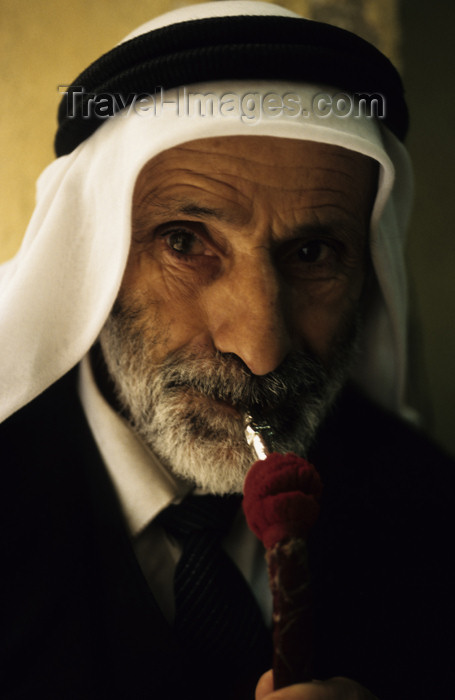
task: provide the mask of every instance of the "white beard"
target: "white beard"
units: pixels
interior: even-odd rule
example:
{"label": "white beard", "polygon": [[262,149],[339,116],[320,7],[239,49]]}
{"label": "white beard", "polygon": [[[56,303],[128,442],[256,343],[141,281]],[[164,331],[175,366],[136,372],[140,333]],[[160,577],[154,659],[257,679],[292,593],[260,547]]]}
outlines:
{"label": "white beard", "polygon": [[150,339],[145,324],[138,320],[146,314],[137,308],[123,309],[116,305],[100,335],[100,344],[109,375],[114,383],[118,402],[136,432],[173,473],[188,480],[208,493],[218,494],[241,493],[245,476],[255,457],[245,438],[242,410],[267,419],[274,433],[273,449],[305,455],[319,425],[344,382],[351,363],[358,333],[357,317],[351,325],[332,358],[332,368],[328,372],[319,361],[305,353],[296,353],[275,371],[263,377],[254,376],[237,356],[217,352],[209,356],[197,356],[184,349],[170,353],[162,364],[153,363],[153,348],[164,340],[160,332]]}

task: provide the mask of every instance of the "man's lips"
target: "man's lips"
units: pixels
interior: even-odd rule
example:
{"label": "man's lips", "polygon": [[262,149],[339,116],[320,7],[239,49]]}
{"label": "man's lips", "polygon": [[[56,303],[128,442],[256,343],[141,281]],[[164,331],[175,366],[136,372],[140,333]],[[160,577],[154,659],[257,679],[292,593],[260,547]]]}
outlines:
{"label": "man's lips", "polygon": [[279,382],[262,381],[266,378],[258,377],[251,378],[251,382],[246,382],[244,377],[239,377],[237,385],[234,378],[226,382],[212,374],[198,378],[169,376],[164,388],[170,392],[182,392],[203,398],[214,403],[227,406],[241,414],[246,412],[263,417],[280,415],[288,410],[291,405],[300,404],[303,398],[316,392],[317,388],[312,387],[303,381],[298,375],[281,378]]}
{"label": "man's lips", "polygon": [[238,417],[244,413],[245,409],[227,398],[215,396],[208,394],[189,384],[172,382],[167,385],[167,389],[174,391],[178,391],[183,393],[192,399],[204,402],[209,403],[211,407],[217,406],[231,413],[233,413]]}
{"label": "man's lips", "polygon": [[222,396],[202,391],[191,384],[183,382],[170,382],[165,386],[169,391],[173,391],[187,397],[190,402],[195,404],[204,405],[214,411],[221,411],[229,414],[238,420],[242,420],[246,414],[253,414],[259,422],[263,421],[276,420],[277,413],[279,414],[287,411],[286,406],[286,402],[273,400],[268,403],[254,404],[243,402],[235,401],[228,395]]}

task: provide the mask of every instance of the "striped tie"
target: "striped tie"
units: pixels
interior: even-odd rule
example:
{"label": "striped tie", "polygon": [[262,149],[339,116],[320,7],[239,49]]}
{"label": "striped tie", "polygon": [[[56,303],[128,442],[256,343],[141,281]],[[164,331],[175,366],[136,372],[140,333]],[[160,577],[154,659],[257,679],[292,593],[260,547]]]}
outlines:
{"label": "striped tie", "polygon": [[[238,510],[241,500],[239,496],[208,496],[189,496],[179,506],[172,505],[159,515],[158,522],[182,545],[182,554],[174,576],[175,613],[174,632],[192,669],[201,668],[202,660],[205,679],[201,683],[221,681],[231,678],[244,685],[249,678],[251,693],[260,674],[271,666],[271,635],[264,623],[256,600],[240,571],[221,547],[221,540],[228,531]],[[239,691],[236,697],[242,697]]]}

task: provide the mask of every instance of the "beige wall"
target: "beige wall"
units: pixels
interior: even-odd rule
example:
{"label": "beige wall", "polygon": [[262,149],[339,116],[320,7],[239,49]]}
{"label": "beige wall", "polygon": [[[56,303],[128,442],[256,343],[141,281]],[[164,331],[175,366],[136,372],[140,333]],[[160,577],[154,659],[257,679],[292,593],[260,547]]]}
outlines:
{"label": "beige wall", "polygon": [[[429,13],[428,4],[417,0],[403,0],[403,40],[402,55],[413,119],[409,145],[417,167],[417,203],[410,234],[409,255],[414,301],[420,315],[420,327],[412,346],[413,373],[412,396],[430,420],[431,432],[455,454],[455,430],[451,427],[455,410],[455,377],[453,373],[455,350],[455,236],[451,231],[451,202],[455,179],[453,162],[454,144],[453,127],[454,115],[453,84],[454,58],[450,30],[451,2],[434,3]],[[170,0],[95,0],[0,0],[0,82],[1,86],[0,175],[0,261],[9,258],[17,249],[34,205],[34,184],[39,173],[53,158],[52,143],[55,131],[59,84],[69,84],[79,72],[136,26],[161,12],[190,3]],[[390,54],[396,54],[396,0],[359,0],[355,3],[330,0],[289,0],[279,3],[304,14],[310,12],[322,20],[335,11],[341,21],[359,24],[373,22],[373,33],[382,34],[383,49]],[[351,4],[358,9],[340,16],[340,9]],[[437,127],[429,130],[430,119]]]}
{"label": "beige wall", "polygon": [[17,0],[0,0],[0,57],[2,90],[0,148],[1,155],[0,176],[0,206],[2,211],[0,233],[0,259],[6,259],[15,253],[34,207],[34,184],[40,172],[54,158],[52,146],[56,125],[56,112],[60,97],[57,88],[58,84],[69,84],[84,68],[119,41],[132,29],[154,16],[174,7],[186,4],[167,0],[142,0],[136,3],[125,0]]}

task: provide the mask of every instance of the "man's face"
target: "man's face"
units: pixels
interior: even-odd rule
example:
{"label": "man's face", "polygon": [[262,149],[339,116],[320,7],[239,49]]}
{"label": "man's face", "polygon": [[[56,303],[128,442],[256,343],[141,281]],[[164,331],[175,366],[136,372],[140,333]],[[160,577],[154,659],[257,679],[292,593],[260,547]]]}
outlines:
{"label": "man's face", "polygon": [[376,171],[370,159],[339,147],[311,142],[255,136],[198,140],[170,149],[148,162],[138,177],[133,198],[131,250],[118,299],[100,340],[103,353],[122,406],[139,433],[172,469],[211,491],[239,491],[251,457],[243,437],[242,412],[251,411],[272,423],[279,448],[305,452],[317,426],[345,378],[358,327],[359,307],[368,268],[368,237],[369,219],[376,183]]}

